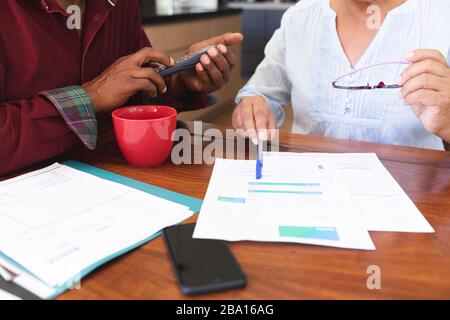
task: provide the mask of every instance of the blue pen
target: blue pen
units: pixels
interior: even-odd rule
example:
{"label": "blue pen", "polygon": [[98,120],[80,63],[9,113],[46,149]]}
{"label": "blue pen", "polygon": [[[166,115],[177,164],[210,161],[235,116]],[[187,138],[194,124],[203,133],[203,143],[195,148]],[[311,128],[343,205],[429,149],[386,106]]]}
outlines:
{"label": "blue pen", "polygon": [[263,162],[263,150],[264,142],[260,140],[258,144],[258,158],[256,162],[256,179],[259,180],[262,178]]}

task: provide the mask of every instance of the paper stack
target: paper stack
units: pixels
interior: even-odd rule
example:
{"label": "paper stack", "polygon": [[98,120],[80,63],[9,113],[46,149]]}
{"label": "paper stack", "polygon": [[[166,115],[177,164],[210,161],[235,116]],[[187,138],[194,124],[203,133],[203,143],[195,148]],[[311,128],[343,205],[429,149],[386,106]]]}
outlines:
{"label": "paper stack", "polygon": [[102,179],[64,165],[55,164],[50,167],[9,180],[0,183],[0,265],[11,274],[12,281],[43,299],[50,298],[76,285],[82,277],[103,263],[149,240],[163,228],[180,222],[190,217],[193,213],[189,207],[137,190],[121,184]]}
{"label": "paper stack", "polygon": [[356,249],[375,250],[368,231],[411,232],[433,233],[433,229],[406,194],[381,163],[375,154],[311,154],[289,153],[264,153],[264,178],[255,180],[255,161],[217,159],[207,193],[194,234],[194,238],[220,239],[232,241],[263,241],[292,242]]}

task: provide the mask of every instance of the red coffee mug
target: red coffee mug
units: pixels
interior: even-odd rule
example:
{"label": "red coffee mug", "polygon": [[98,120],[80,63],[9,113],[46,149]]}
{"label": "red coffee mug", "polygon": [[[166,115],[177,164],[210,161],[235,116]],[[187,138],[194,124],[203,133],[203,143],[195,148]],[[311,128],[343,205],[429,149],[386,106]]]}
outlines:
{"label": "red coffee mug", "polygon": [[170,155],[173,145],[172,136],[176,128],[177,111],[173,108],[166,106],[133,106],[119,109],[113,112],[112,114],[117,142],[126,160],[131,164],[136,166],[145,168],[158,166],[165,162]]}

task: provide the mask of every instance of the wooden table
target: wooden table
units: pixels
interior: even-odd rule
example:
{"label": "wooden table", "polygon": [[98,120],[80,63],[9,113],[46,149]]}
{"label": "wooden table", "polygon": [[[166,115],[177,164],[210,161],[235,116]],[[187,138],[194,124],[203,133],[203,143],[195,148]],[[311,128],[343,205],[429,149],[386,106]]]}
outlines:
{"label": "wooden table", "polygon": [[[244,289],[202,296],[207,299],[414,299],[450,299],[450,153],[417,149],[288,134],[282,134],[280,141],[281,150],[299,152],[375,152],[436,230],[436,234],[385,233],[371,232],[377,250],[373,252],[294,244],[241,242],[230,244],[233,252],[239,261],[248,278],[248,286]],[[82,281],[80,290],[72,290],[62,295],[60,299],[183,299],[188,298],[179,291],[161,236],[138,249],[121,257],[99,269]],[[97,167],[141,181],[202,199],[205,194],[213,166],[203,165],[188,165],[178,166],[168,163],[158,168],[145,170],[130,167],[115,149],[106,159],[95,164]],[[367,268],[372,265],[381,267],[381,290],[371,290],[367,289]],[[196,221],[196,216],[189,221]]]}

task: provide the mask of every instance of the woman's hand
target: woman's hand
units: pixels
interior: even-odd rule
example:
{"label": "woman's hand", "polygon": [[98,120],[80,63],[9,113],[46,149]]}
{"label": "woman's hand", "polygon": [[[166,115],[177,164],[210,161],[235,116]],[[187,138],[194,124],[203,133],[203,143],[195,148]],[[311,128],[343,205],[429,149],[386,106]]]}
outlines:
{"label": "woman's hand", "polygon": [[402,92],[402,97],[407,105],[411,107],[413,111],[422,122],[426,130],[438,136],[444,140],[450,143],[450,68],[444,56],[437,50],[420,49],[413,52],[405,58],[413,64],[405,69],[401,75],[400,85],[403,85]]}
{"label": "woman's hand", "polygon": [[151,67],[141,67],[145,64],[155,62],[168,66],[173,65],[174,61],[168,54],[151,48],[144,48],[139,51],[131,55],[120,58],[95,79],[82,85],[90,97],[93,103],[95,112],[109,112],[123,105],[128,99],[139,91],[147,92],[150,96],[155,97],[160,93],[164,94],[167,90],[164,79]]}
{"label": "woman's hand", "polygon": [[196,66],[195,70],[184,72],[173,76],[173,87],[170,92],[175,96],[179,96],[187,91],[208,94],[216,91],[222,88],[229,80],[231,71],[236,64],[237,60],[235,56],[228,47],[240,43],[243,39],[243,35],[239,33],[229,33],[195,44],[188,50],[188,54],[194,53],[207,47],[211,47],[206,54],[201,57],[201,61]]}
{"label": "woman's hand", "polygon": [[265,141],[272,139],[272,133],[275,128],[275,118],[265,99],[259,96],[244,97],[234,111],[232,117],[232,123],[233,127],[241,136],[250,138],[255,145],[257,145],[259,140]]}

